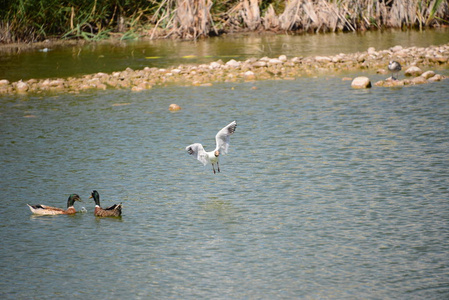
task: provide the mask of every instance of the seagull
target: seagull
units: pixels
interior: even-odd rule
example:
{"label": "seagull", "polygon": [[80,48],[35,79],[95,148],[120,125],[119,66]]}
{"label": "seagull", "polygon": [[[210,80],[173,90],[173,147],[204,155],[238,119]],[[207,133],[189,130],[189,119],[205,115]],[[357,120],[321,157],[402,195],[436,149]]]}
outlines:
{"label": "seagull", "polygon": [[388,70],[392,72],[392,79],[394,80],[398,79],[394,77],[394,73],[396,73],[398,74],[400,70],[401,72],[401,66],[399,62],[395,61],[390,61],[388,66]]}
{"label": "seagull", "polygon": [[237,125],[236,121],[233,121],[218,132],[215,137],[216,143],[216,148],[212,151],[206,152],[203,147],[201,143],[195,143],[190,145],[186,147],[186,151],[191,155],[192,155],[204,165],[211,163],[214,174],[216,173],[215,164],[218,172],[220,172],[219,163],[219,155],[223,153],[227,154],[228,149],[230,140],[230,136],[234,133]]}

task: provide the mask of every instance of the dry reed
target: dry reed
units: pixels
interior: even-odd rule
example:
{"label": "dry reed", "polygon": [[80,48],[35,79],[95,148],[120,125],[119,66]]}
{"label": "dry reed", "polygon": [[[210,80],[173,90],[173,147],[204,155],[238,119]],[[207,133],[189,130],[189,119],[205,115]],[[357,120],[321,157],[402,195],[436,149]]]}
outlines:
{"label": "dry reed", "polygon": [[258,0],[243,0],[243,9],[241,12],[243,20],[247,27],[251,30],[256,30],[261,24],[260,12],[258,4]]}
{"label": "dry reed", "polygon": [[[54,36],[95,40],[108,37],[112,32],[121,32],[132,37],[142,35],[152,38],[169,37],[187,39],[194,39],[224,32],[231,32],[245,30],[253,31],[260,30],[321,32],[338,31],[354,31],[375,28],[390,28],[437,27],[449,23],[449,7],[448,0],[273,0],[269,1],[259,0],[225,0],[221,1],[201,0],[127,0],[120,6],[118,2],[105,0],[100,6],[96,1],[80,0],[80,4],[65,6],[56,0],[36,0],[36,2],[11,2],[6,9],[0,11],[0,42],[35,41],[44,39],[50,34]],[[37,7],[44,8],[52,7],[55,11],[45,10],[40,12]]]}
{"label": "dry reed", "polygon": [[[391,27],[398,28],[406,27],[439,26],[444,23],[448,23],[449,13],[448,1],[440,0],[425,1],[421,0],[403,0],[399,1],[387,0],[383,1],[379,0],[365,0],[361,1],[351,0],[334,1],[316,0],[288,0],[285,9],[279,16],[280,29],[285,30],[321,31],[326,32],[326,31],[363,30],[371,28]],[[274,19],[270,11],[270,19]]]}

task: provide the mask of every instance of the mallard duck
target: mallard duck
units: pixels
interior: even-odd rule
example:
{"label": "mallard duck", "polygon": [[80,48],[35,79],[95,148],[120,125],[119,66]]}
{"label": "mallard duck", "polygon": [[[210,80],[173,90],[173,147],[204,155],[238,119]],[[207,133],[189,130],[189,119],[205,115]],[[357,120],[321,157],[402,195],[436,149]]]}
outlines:
{"label": "mallard duck", "polygon": [[206,152],[203,147],[201,143],[195,143],[190,145],[186,147],[186,151],[200,161],[204,165],[211,164],[214,174],[216,173],[215,164],[217,167],[217,171],[220,172],[219,163],[219,154],[227,154],[228,149],[230,140],[230,136],[234,133],[237,125],[235,120],[233,121],[218,132],[215,137],[216,143],[216,148],[212,151]]}
{"label": "mallard duck", "polygon": [[95,190],[94,190],[89,198],[93,198],[95,202],[96,206],[95,205],[94,215],[100,217],[117,217],[121,216],[122,204],[115,204],[107,208],[103,209],[100,205],[100,197],[99,193]]}
{"label": "mallard duck", "polygon": [[44,215],[49,215],[70,214],[75,214],[76,212],[75,208],[74,207],[74,202],[77,201],[81,201],[81,199],[79,195],[75,194],[71,194],[68,199],[67,202],[67,209],[65,210],[61,208],[58,208],[39,204],[35,205],[31,205],[27,204],[33,214]]}

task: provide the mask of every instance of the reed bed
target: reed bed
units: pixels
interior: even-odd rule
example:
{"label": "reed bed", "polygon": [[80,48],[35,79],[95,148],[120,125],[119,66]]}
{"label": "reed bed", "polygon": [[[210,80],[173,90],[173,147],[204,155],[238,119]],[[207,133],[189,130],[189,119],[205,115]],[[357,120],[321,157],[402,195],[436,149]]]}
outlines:
{"label": "reed bed", "polygon": [[33,42],[53,37],[71,39],[98,40],[117,35],[122,39],[136,38],[140,37],[193,39],[230,32],[243,31],[325,32],[352,31],[385,28],[416,28],[444,26],[449,25],[449,7],[448,0],[273,0],[224,0],[220,1],[204,0],[76,0],[19,0],[3,3],[4,8],[0,11],[0,43],[23,42]]}

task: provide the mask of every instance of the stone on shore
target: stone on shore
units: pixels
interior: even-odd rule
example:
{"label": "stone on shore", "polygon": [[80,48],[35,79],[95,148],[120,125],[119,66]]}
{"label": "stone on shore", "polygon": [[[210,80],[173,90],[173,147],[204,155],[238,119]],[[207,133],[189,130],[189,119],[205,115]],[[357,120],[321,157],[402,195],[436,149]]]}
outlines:
{"label": "stone on shore", "polygon": [[364,76],[359,76],[361,77],[357,77],[352,81],[351,86],[352,88],[356,89],[360,89],[371,88],[371,82],[369,78]]}
{"label": "stone on shore", "polygon": [[382,69],[378,69],[376,72],[377,74],[381,74],[384,75],[389,73],[390,72],[385,69],[381,68]]}
{"label": "stone on shore", "polygon": [[8,80],[4,79],[2,80],[0,80],[0,87],[6,86],[10,84],[10,82]]}
{"label": "stone on shore", "polygon": [[244,76],[246,80],[255,80],[256,78],[254,72],[250,71],[248,71],[244,73]]}
{"label": "stone on shore", "polygon": [[233,59],[232,59],[226,63],[226,65],[233,68],[237,68],[241,66],[240,65],[241,63]]}
{"label": "stone on shore", "polygon": [[367,49],[367,53],[370,54],[376,54],[376,51],[374,47],[370,47]]}
{"label": "stone on shore", "polygon": [[427,79],[421,76],[417,76],[419,77],[416,77],[411,80],[412,84],[424,84],[428,82]]}
{"label": "stone on shore", "polygon": [[17,92],[20,93],[26,93],[29,89],[29,85],[21,80],[18,83],[17,81],[16,88],[15,86]]}
{"label": "stone on shore", "polygon": [[316,56],[315,59],[318,62],[325,63],[332,62],[332,59],[330,57],[324,56]]}
{"label": "stone on shore", "polygon": [[211,70],[215,70],[221,68],[221,65],[223,65],[218,62],[211,62],[209,66],[209,67]]}
{"label": "stone on shore", "polygon": [[433,56],[431,55],[428,57],[431,62],[433,62],[441,64],[448,63],[449,58],[447,56],[435,55]]}
{"label": "stone on shore", "polygon": [[375,86],[384,87],[401,87],[407,84],[409,84],[409,82],[404,80],[393,80],[390,78],[388,79],[379,81],[375,83]]}
{"label": "stone on shore", "polygon": [[405,75],[408,76],[420,76],[423,72],[419,67],[413,66],[409,68],[405,71]]}
{"label": "stone on shore", "polygon": [[435,76],[435,72],[431,70],[427,71],[421,74],[420,76],[425,77],[423,78],[428,79]]}
{"label": "stone on shore", "polygon": [[266,65],[268,64],[264,61],[258,61],[254,63],[253,62],[253,67],[259,68],[264,67],[268,66]]}
{"label": "stone on shore", "polygon": [[389,49],[393,52],[398,52],[403,50],[403,47],[399,45],[398,45],[396,46],[395,46]]}
{"label": "stone on shore", "polygon": [[443,75],[439,74],[435,74],[435,75],[427,80],[430,82],[440,81],[444,79],[446,78]]}
{"label": "stone on shore", "polygon": [[272,58],[274,59],[270,59],[268,62],[268,64],[272,65],[276,65],[281,64],[284,62],[276,58]]}

